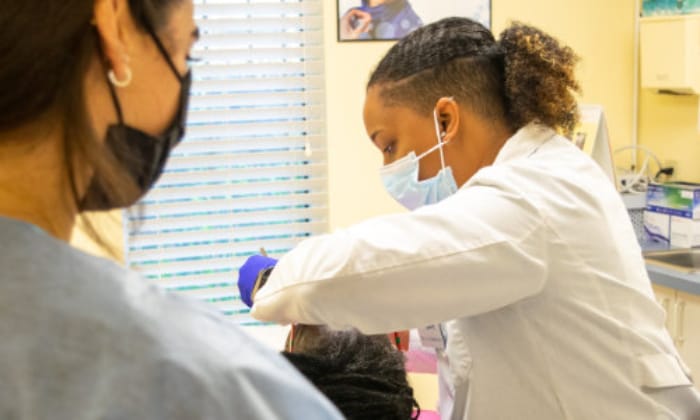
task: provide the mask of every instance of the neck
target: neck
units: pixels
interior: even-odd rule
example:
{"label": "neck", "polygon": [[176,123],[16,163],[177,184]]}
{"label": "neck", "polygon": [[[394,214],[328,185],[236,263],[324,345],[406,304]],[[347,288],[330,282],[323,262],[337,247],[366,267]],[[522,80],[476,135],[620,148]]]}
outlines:
{"label": "neck", "polygon": [[[0,134],[0,208],[0,216],[12,218],[33,224],[55,237],[67,241],[69,241],[77,212],[70,199],[70,187],[64,170],[63,155],[60,138],[54,129],[25,129],[17,132]],[[40,130],[42,135],[36,136]]]}
{"label": "neck", "polygon": [[461,116],[465,119],[463,127],[465,127],[461,135],[464,140],[459,143],[462,150],[460,151],[466,160],[465,164],[458,168],[453,167],[453,171],[457,184],[460,186],[467,182],[474,174],[482,168],[492,165],[503,146],[508,139],[515,133],[504,124],[493,121],[488,121],[474,114],[470,114]]}

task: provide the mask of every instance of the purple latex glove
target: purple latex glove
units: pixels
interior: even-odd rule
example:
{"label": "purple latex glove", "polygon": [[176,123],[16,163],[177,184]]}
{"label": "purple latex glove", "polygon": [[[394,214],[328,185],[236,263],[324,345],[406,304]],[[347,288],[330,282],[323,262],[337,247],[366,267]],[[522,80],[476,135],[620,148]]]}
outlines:
{"label": "purple latex glove", "polygon": [[241,298],[248,307],[252,307],[253,304],[252,295],[257,280],[261,271],[276,265],[278,260],[261,255],[254,255],[249,257],[239,270],[238,282],[238,286]]}

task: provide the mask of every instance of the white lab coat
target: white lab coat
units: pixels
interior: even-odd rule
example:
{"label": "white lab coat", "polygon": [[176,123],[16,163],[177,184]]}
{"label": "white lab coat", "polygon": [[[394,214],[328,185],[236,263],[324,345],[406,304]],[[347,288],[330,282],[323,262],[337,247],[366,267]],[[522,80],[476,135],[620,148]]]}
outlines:
{"label": "white lab coat", "polygon": [[446,351],[455,401],[453,419],[485,420],[512,419],[688,419],[700,414],[700,399],[664,325],[664,312],[655,300],[636,238],[622,201],[599,167],[566,139],[541,126],[528,125],[506,142],[492,166],[481,169],[454,195],[437,204],[413,212],[376,218],[337,232],[307,240],[281,259],[266,284],[258,293],[252,313],[257,319],[285,323],[326,324],[334,328],[355,327],[366,333],[380,333],[445,322],[448,334]]}

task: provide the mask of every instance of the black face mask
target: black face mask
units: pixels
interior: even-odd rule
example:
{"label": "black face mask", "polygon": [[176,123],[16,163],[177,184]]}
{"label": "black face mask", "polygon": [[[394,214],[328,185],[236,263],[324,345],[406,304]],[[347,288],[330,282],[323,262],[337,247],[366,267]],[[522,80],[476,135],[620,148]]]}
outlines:
{"label": "black face mask", "polygon": [[185,76],[181,76],[158,38],[153,31],[149,29],[150,34],[162,55],[179,82],[181,87],[177,112],[172,122],[162,135],[158,136],[149,135],[138,129],[129,126],[124,123],[121,107],[114,88],[111,83],[107,81],[115,107],[118,118],[118,123],[108,127],[105,145],[112,154],[121,167],[132,180],[137,189],[133,194],[109,194],[113,187],[108,186],[100,173],[95,173],[79,206],[79,211],[95,211],[116,209],[133,205],[149,191],[159,178],[172,149],[181,142],[185,132],[185,124],[191,84],[191,70]]}

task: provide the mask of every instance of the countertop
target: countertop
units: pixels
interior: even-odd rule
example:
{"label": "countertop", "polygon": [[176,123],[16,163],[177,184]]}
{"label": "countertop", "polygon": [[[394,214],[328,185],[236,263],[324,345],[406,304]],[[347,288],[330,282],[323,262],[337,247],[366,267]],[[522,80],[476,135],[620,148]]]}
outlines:
{"label": "countertop", "polygon": [[[691,294],[700,295],[700,273],[691,273],[673,269],[668,267],[656,265],[647,261],[646,266],[649,277],[652,283],[662,286],[664,286]],[[651,251],[659,251],[671,249],[668,245],[664,245],[653,243],[645,243],[641,245],[644,252]]]}
{"label": "countertop", "polygon": [[650,280],[655,284],[668,287],[691,294],[700,295],[700,274],[696,274],[686,273],[668,268],[648,263],[646,265]]}

